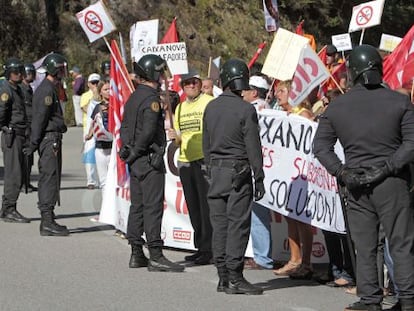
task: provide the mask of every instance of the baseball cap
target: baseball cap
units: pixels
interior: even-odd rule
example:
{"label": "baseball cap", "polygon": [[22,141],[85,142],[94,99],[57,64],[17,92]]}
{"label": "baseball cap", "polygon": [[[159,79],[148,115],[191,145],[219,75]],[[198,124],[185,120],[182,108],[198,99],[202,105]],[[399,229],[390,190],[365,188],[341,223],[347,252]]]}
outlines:
{"label": "baseball cap", "polygon": [[95,73],[93,73],[89,75],[88,78],[88,82],[96,81],[100,81],[101,78],[99,74]]}
{"label": "baseball cap", "polygon": [[75,66],[68,72],[73,73],[71,72],[80,73],[80,68],[76,66]]}
{"label": "baseball cap", "polygon": [[258,88],[262,89],[267,90],[271,87],[270,86],[267,81],[263,76],[259,76],[255,75],[253,76],[251,76],[249,80],[249,85],[252,90],[252,88],[254,89]]}
{"label": "baseball cap", "polygon": [[336,53],[337,53],[337,48],[333,45],[327,45],[326,50],[326,54],[328,55],[332,55]]}

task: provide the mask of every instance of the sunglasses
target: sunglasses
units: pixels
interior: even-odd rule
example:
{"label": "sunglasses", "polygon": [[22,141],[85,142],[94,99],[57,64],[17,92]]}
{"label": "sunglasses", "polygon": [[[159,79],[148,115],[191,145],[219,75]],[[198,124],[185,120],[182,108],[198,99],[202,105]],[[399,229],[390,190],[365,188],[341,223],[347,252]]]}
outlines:
{"label": "sunglasses", "polygon": [[98,81],[90,81],[91,84],[96,85],[100,82]]}
{"label": "sunglasses", "polygon": [[196,85],[200,82],[199,81],[197,78],[193,78],[191,79],[185,80],[182,84],[184,85],[182,86]]}

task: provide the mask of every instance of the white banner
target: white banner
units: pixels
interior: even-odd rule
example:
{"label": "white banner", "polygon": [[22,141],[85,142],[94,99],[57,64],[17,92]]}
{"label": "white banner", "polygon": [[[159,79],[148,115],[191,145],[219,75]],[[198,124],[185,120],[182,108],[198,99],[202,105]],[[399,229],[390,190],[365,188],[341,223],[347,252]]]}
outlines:
{"label": "white banner", "polygon": [[271,47],[267,55],[261,72],[269,76],[279,80],[291,80],[294,74],[304,46],[309,42],[309,39],[286,30],[282,28],[279,28],[272,43]]}
{"label": "white banner", "polygon": [[176,75],[187,74],[188,72],[187,54],[185,42],[180,42],[176,43],[171,43],[159,44],[151,46],[145,46],[140,48],[140,52],[144,55],[149,54],[153,54],[158,55],[166,61],[168,65],[170,71],[172,75]]}
{"label": "white banner", "polygon": [[77,13],[76,16],[82,28],[85,32],[90,42],[93,42],[98,39],[110,33],[116,29],[115,25],[107,11],[102,1],[101,0],[96,3]]}
{"label": "white banner", "polygon": [[321,60],[314,50],[307,44],[303,49],[293,78],[291,90],[289,94],[289,102],[292,106],[296,106],[300,104],[308,95],[312,90],[320,85],[324,81],[329,77],[329,73],[326,67]]}
{"label": "white banner", "polygon": [[131,57],[132,61],[137,62],[143,55],[140,49],[145,46],[150,46],[154,45],[158,43],[158,37],[159,19],[152,19],[154,20],[140,21],[136,23],[130,27],[130,35]]}
{"label": "white banner", "polygon": [[317,127],[317,123],[293,114],[288,115],[284,112],[268,109],[264,109],[259,112],[260,135],[262,143],[265,177],[264,181],[266,192],[264,197],[259,203],[277,212],[289,217],[312,225],[325,230],[341,233],[345,233],[345,228],[340,200],[335,177],[331,176],[312,154],[312,142]]}
{"label": "white banner", "polygon": [[379,49],[385,51],[390,52],[394,51],[394,50],[402,40],[402,38],[400,37],[395,36],[382,33],[381,38]]}
{"label": "white banner", "polygon": [[381,24],[381,19],[385,0],[377,0],[373,1],[367,2],[353,7],[352,15],[349,26],[349,33]]}
{"label": "white banner", "polygon": [[338,52],[346,51],[348,50],[352,50],[352,43],[351,38],[349,33],[345,33],[347,34],[340,34],[331,36],[332,44],[336,47]]}

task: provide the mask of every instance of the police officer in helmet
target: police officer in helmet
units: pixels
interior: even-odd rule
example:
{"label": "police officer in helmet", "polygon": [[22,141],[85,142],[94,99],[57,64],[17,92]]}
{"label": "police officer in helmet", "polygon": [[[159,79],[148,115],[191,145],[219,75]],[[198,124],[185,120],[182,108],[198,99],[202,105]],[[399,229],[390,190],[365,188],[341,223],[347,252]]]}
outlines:
{"label": "police officer in helmet", "polygon": [[2,207],[0,211],[0,218],[4,221],[18,223],[28,223],[31,221],[19,213],[16,209],[16,205],[17,201],[23,181],[23,174],[24,158],[23,149],[25,141],[26,123],[27,119],[25,110],[23,93],[20,85],[23,79],[24,69],[23,63],[18,58],[9,58],[3,67],[6,80],[2,85],[0,89],[0,127],[2,131],[1,138],[1,147],[3,152],[4,164],[4,193],[2,199]]}
{"label": "police officer in helmet", "polygon": [[[347,93],[336,98],[321,117],[314,141],[314,154],[330,173],[336,176],[348,203],[346,210],[349,224],[349,230],[355,246],[357,259],[356,275],[357,291],[360,301],[350,305],[344,310],[381,310],[383,292],[378,280],[376,262],[379,224],[383,226],[389,245],[390,253],[394,263],[394,272],[395,282],[399,290],[399,299],[401,310],[414,311],[414,231],[413,210],[410,203],[409,184],[410,179],[408,164],[414,160],[414,108],[407,97],[383,86],[382,81],[382,60],[377,50],[370,45],[359,45],[351,51],[347,64],[348,70],[353,86]],[[345,155],[345,164],[341,162],[333,151],[337,138],[342,145]]]}
{"label": "police officer in helmet", "polygon": [[[163,213],[163,209],[165,182],[165,168],[163,158],[166,142],[163,114],[160,104],[159,89],[167,66],[164,60],[156,55],[149,54],[142,57],[134,66],[134,70],[139,79],[139,85],[127,101],[121,127],[121,138],[123,145],[118,156],[129,164],[130,174],[131,202],[127,228],[127,237],[132,250],[129,264],[130,268],[148,267],[148,271],[165,271],[182,272],[184,267],[170,261],[162,253],[163,240],[161,238],[161,224]],[[144,240],[142,236],[144,232],[150,255],[149,261],[143,251]]]}
{"label": "police officer in helmet", "polygon": [[[264,177],[261,144],[259,136],[257,113],[253,105],[241,99],[241,91],[249,89],[249,70],[245,63],[237,59],[230,59],[222,67],[220,77],[224,92],[217,98],[211,101],[207,106],[204,113],[203,128],[203,149],[206,165],[206,170],[210,183],[207,197],[210,209],[210,215],[213,232],[212,244],[213,256],[219,277],[217,291],[229,294],[247,294],[258,295],[263,293],[263,289],[248,282],[243,276],[244,256],[249,237],[251,220],[251,202],[253,198],[260,200],[265,192],[263,182]],[[254,186],[252,178],[252,170],[254,177]]]}
{"label": "police officer in helmet", "polygon": [[64,121],[63,114],[59,100],[57,87],[61,81],[67,74],[67,61],[65,57],[57,53],[50,53],[43,61],[42,66],[46,72],[46,76],[34,93],[33,98],[33,113],[30,140],[29,146],[24,149],[25,155],[30,155],[37,150],[39,155],[38,207],[41,214],[40,235],[45,236],[65,236],[69,235],[69,231],[66,226],[60,225],[55,221],[54,209],[57,202],[59,202],[59,196],[61,169],[61,148],[62,134],[67,131]]}
{"label": "police officer in helmet", "polygon": [[106,60],[101,63],[101,73],[103,77],[108,77],[110,74],[110,69],[111,65],[110,61]]}

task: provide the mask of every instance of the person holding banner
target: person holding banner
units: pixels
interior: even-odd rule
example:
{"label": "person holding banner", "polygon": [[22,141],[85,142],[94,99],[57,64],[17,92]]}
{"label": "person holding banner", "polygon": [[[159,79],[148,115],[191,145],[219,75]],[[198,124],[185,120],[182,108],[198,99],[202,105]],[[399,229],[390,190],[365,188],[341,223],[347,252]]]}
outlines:
{"label": "person holding banner", "polygon": [[[237,59],[230,59],[223,65],[220,76],[221,81],[224,91],[219,97],[213,100],[208,104],[204,113],[203,126],[203,149],[207,173],[210,185],[207,196],[210,209],[210,216],[213,229],[212,247],[214,260],[219,276],[217,291],[229,294],[242,294],[259,295],[263,293],[263,289],[252,284],[243,277],[244,261],[244,256],[249,238],[251,222],[251,202],[254,195],[255,200],[260,200],[264,195],[265,190],[263,182],[264,178],[262,151],[256,109],[241,98],[241,91],[249,89],[249,70],[245,63]],[[252,170],[254,174],[254,191],[253,193]]]}
{"label": "person holding banner", "polygon": [[[166,62],[157,55],[146,54],[136,64],[134,61],[134,70],[139,80],[138,86],[126,103],[120,132],[122,144],[119,154],[120,158],[129,164],[130,174],[131,203],[127,227],[127,237],[132,250],[129,264],[130,268],[148,267],[148,271],[163,271],[180,272],[184,271],[184,267],[170,261],[164,256],[162,251],[163,241],[161,237],[161,225],[164,207],[165,173],[166,172],[163,158],[166,144],[166,138],[163,115],[160,102],[159,91],[162,79],[165,79],[164,72],[168,68]],[[144,240],[142,236],[144,232],[150,255],[150,260],[146,257],[143,251]]]}
{"label": "person holding banner", "polygon": [[187,74],[181,76],[181,86],[186,96],[186,100],[180,103],[176,110],[174,117],[174,128],[168,129],[168,138],[174,140],[179,147],[178,169],[189,213],[190,220],[194,230],[194,243],[197,253],[185,257],[185,261],[190,261],[197,265],[211,264],[212,254],[211,248],[212,230],[210,220],[210,210],[207,201],[207,196],[208,184],[202,168],[205,165],[202,147],[202,126],[204,110],[213,97],[201,92],[202,82],[197,72],[191,71]]}
{"label": "person holding banner", "polygon": [[[348,70],[353,86],[348,92],[334,100],[320,118],[318,127],[314,140],[313,152],[330,174],[335,175],[339,184],[343,185],[347,204],[346,209],[350,233],[355,246],[357,259],[356,272],[357,294],[361,299],[344,310],[382,310],[383,291],[378,281],[377,252],[380,223],[383,227],[394,264],[394,278],[399,291],[399,302],[403,311],[414,311],[414,214],[409,189],[410,176],[408,165],[414,161],[414,108],[407,97],[383,86],[382,81],[383,68],[381,56],[375,48],[369,45],[359,45],[351,51],[347,64]],[[338,139],[345,153],[345,164],[340,161],[333,149]]]}

